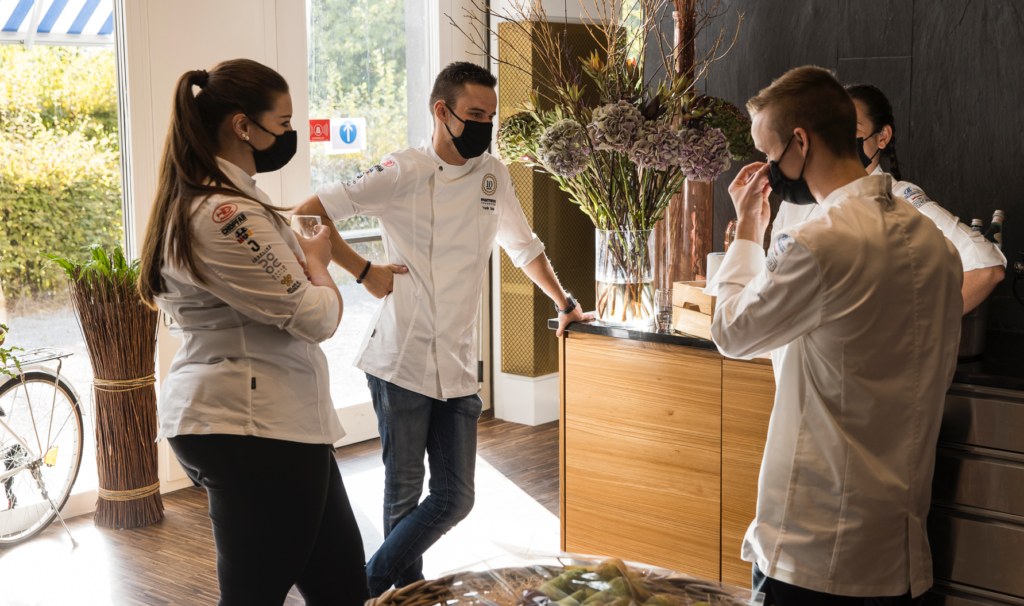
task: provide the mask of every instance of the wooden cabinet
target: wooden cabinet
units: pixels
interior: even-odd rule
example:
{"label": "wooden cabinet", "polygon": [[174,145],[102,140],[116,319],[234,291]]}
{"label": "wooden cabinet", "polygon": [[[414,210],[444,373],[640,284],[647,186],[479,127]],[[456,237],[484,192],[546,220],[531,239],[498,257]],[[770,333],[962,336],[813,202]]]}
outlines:
{"label": "wooden cabinet", "polygon": [[774,393],[770,362],[732,362],[716,353],[695,348],[571,332],[559,341],[561,406],[561,495],[562,549],[571,552],[615,556],[749,587],[750,565],[739,560],[739,544],[755,509],[758,469]]}
{"label": "wooden cabinet", "polygon": [[749,588],[751,581],[751,564],[742,560],[740,556],[744,536],[756,513],[757,484],[775,392],[774,373],[770,363],[744,362],[725,359],[722,363],[722,562],[721,582]]}

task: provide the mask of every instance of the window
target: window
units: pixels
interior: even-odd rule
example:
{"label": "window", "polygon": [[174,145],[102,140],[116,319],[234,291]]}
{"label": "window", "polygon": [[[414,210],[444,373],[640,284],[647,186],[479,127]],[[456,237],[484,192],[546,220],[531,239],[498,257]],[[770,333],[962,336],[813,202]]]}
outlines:
{"label": "window", "polygon": [[[422,0],[309,0],[307,4],[308,30],[310,119],[333,120],[334,129],[349,123],[344,139],[364,144],[354,153],[332,153],[330,142],[313,142],[311,152],[311,178],[314,189],[325,183],[346,180],[380,162],[382,156],[392,151],[429,142],[431,131],[429,100],[430,73],[427,28],[428,1]],[[333,265],[331,269],[344,299],[344,319],[333,339],[321,344],[331,364],[332,397],[337,408],[369,402],[370,396],[363,373],[351,366],[366,328],[380,304],[346,272]],[[344,237],[364,257],[376,263],[386,263],[376,219],[355,217],[336,224]],[[333,129],[330,136],[336,140],[343,134]]]}
{"label": "window", "polygon": [[[82,256],[84,247],[95,243],[109,249],[124,242],[116,75],[112,0],[69,1],[51,0],[0,0],[0,158],[4,158],[0,174],[0,322],[12,328],[7,344],[28,349],[48,346],[73,351],[76,355],[66,360],[61,373],[77,389],[81,405],[88,406],[92,373],[87,350],[67,294],[63,272],[42,256],[45,252],[66,257]],[[82,465],[74,490],[77,494],[97,487],[92,416],[87,414]]]}

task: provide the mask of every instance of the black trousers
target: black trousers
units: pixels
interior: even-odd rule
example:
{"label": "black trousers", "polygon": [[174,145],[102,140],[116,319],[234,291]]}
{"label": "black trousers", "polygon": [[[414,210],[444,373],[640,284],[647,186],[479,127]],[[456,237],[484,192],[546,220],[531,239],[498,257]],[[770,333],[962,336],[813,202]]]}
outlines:
{"label": "black trousers", "polygon": [[362,605],[369,596],[362,539],[330,445],[301,443],[246,436],[224,435],[181,435],[168,440],[178,460],[193,481],[207,489],[217,556],[217,573],[220,590],[220,606],[281,606],[292,586],[297,586],[307,605]]}
{"label": "black trousers", "polygon": [[752,575],[752,586],[754,590],[765,593],[764,606],[910,606],[918,606],[923,603],[924,595],[912,599],[910,591],[901,596],[877,597],[866,598],[834,595],[802,588],[767,577],[754,563]]}

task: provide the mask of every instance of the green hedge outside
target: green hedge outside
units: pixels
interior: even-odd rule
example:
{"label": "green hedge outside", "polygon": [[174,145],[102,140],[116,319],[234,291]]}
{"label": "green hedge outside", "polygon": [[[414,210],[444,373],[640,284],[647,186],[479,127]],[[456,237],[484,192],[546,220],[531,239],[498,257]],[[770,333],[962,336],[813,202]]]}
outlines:
{"label": "green hedge outside", "polygon": [[5,75],[0,84],[0,283],[7,297],[35,296],[63,290],[63,272],[42,258],[42,252],[73,257],[81,256],[83,247],[96,243],[110,248],[123,240],[114,58],[112,50],[44,47],[26,51],[21,46],[0,46],[0,69]]}

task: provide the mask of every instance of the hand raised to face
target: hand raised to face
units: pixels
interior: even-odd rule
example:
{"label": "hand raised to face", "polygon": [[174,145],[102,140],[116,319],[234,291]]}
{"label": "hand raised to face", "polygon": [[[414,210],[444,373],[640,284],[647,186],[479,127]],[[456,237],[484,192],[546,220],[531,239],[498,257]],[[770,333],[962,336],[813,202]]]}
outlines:
{"label": "hand raised to face", "polygon": [[738,174],[728,189],[733,202],[737,217],[737,239],[746,239],[761,244],[771,217],[769,198],[771,190],[769,183],[769,165],[765,163],[755,162],[744,167]]}

